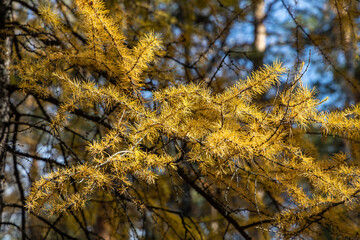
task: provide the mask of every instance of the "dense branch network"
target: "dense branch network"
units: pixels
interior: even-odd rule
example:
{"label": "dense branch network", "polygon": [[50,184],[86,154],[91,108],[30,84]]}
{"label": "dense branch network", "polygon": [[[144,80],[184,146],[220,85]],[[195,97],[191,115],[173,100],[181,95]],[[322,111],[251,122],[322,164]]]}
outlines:
{"label": "dense branch network", "polygon": [[[301,69],[293,75],[278,61],[259,68],[248,76],[225,88],[215,88],[216,84],[231,74],[239,76],[241,71],[231,57],[240,54],[247,57],[248,52],[223,49],[231,27],[252,5],[233,10],[217,1],[221,8],[232,13],[231,17],[217,20],[219,27],[215,36],[207,36],[207,45],[191,59],[191,48],[176,49],[179,43],[189,41],[185,35],[176,42],[166,42],[165,38],[153,32],[132,35],[132,26],[127,28],[124,11],[109,12],[101,0],[75,0],[75,9],[58,0],[57,9],[49,5],[35,7],[24,1],[15,0],[18,4],[29,9],[38,16],[37,23],[21,24],[14,21],[9,25],[14,31],[14,49],[17,56],[14,61],[13,70],[19,80],[17,84],[6,83],[3,88],[18,101],[9,102],[10,119],[1,122],[6,126],[4,134],[10,136],[3,148],[12,160],[14,183],[20,196],[19,202],[5,205],[20,210],[21,224],[2,220],[1,225],[13,226],[21,232],[23,239],[31,239],[35,233],[27,230],[26,213],[46,230],[44,238],[53,234],[76,240],[76,229],[66,233],[58,224],[68,224],[68,230],[75,222],[84,239],[103,238],[155,238],[204,239],[213,236],[237,234],[246,239],[256,238],[261,234],[266,238],[273,236],[278,237],[315,236],[320,231],[317,227],[326,225],[336,228],[340,219],[331,218],[336,213],[357,207],[360,171],[355,161],[356,156],[339,152],[325,158],[318,155],[315,147],[308,138],[308,133],[345,139],[352,144],[360,142],[360,105],[354,105],[342,111],[327,112],[318,110],[323,101],[317,100],[314,90],[303,85],[302,78],[305,71]],[[357,230],[335,229],[345,236],[355,235]],[[264,103],[265,94],[275,90],[272,100]],[[168,67],[168,61],[175,62],[177,67]],[[28,175],[29,182],[22,181],[22,175]],[[49,219],[44,217],[44,213],[51,213],[53,217]],[[32,185],[29,195],[23,190]],[[150,230],[157,223],[157,233]],[[117,226],[125,226],[122,233]],[[201,210],[192,212],[195,207]],[[283,0],[286,9],[291,12]]]}

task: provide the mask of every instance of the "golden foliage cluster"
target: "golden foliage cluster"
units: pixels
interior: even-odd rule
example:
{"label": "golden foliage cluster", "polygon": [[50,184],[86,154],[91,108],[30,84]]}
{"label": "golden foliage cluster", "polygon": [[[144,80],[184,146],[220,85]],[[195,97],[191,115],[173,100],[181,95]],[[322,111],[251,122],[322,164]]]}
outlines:
{"label": "golden foliage cluster", "polygon": [[[129,176],[133,175],[150,185],[169,168],[176,171],[181,161],[196,163],[202,175],[212,180],[216,184],[230,186],[243,194],[242,198],[252,204],[257,185],[269,191],[282,203],[291,202],[285,210],[274,216],[269,216],[285,233],[296,226],[300,228],[331,206],[344,203],[350,207],[360,188],[360,168],[352,165],[345,154],[339,152],[326,160],[317,160],[316,155],[304,149],[304,135],[307,129],[316,126],[321,128],[323,134],[343,137],[353,141],[360,141],[360,105],[354,106],[344,111],[332,112],[322,112],[317,109],[322,102],[316,99],[314,91],[301,83],[302,71],[281,88],[281,78],[289,71],[278,61],[253,73],[246,80],[240,80],[233,86],[220,93],[215,94],[203,84],[177,85],[153,92],[150,100],[145,98],[141,90],[145,83],[147,69],[156,67],[156,55],[161,55],[162,38],[154,33],[144,34],[137,42],[135,46],[129,47],[124,31],[124,25],[117,23],[125,21],[121,15],[110,16],[101,0],[77,0],[77,13],[82,17],[80,26],[86,37],[86,45],[77,40],[68,38],[67,30],[50,7],[44,6],[41,11],[43,28],[52,28],[64,45],[57,47],[47,47],[33,55],[33,59],[19,63],[17,70],[24,81],[22,86],[25,91],[35,91],[45,96],[54,94],[55,89],[59,89],[63,104],[52,121],[54,129],[66,124],[65,121],[75,109],[91,109],[95,104],[106,110],[112,110],[111,128],[101,140],[89,143],[87,150],[91,155],[91,160],[50,174],[35,183],[26,204],[29,210],[44,210],[55,213],[82,208],[86,202],[97,189],[124,192],[132,183]],[[277,89],[276,97],[266,106],[259,104],[257,98],[273,88]],[[313,186],[312,194],[305,192],[300,182],[305,179]],[[171,141],[178,149],[177,154],[169,154],[165,145]],[[77,182],[81,187],[79,192],[71,192],[69,186]],[[183,153],[180,145],[185,143],[188,151]],[[87,75],[79,70],[84,68],[91,70]],[[234,175],[243,176],[235,182]],[[105,77],[109,80],[105,83],[100,80]]]}

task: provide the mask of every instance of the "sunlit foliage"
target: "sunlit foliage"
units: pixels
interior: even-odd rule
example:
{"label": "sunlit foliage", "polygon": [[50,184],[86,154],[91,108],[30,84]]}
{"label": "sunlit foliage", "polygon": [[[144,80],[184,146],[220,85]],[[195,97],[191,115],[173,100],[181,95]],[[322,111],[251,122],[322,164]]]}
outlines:
{"label": "sunlit foliage", "polygon": [[[60,131],[70,123],[66,122],[77,109],[93,112],[97,110],[109,112],[108,123],[110,127],[102,138],[88,143],[86,151],[91,156],[71,166],[53,172],[34,183],[27,199],[28,211],[42,211],[59,214],[84,208],[96,193],[103,191],[114,197],[124,196],[140,209],[157,209],[149,203],[158,204],[155,200],[149,200],[147,205],[129,194],[137,181],[150,186],[168,174],[177,174],[181,177],[225,217],[244,238],[249,237],[239,224],[255,224],[267,236],[290,237],[302,233],[311,237],[317,232],[309,227],[314,223],[323,221],[340,229],[338,219],[327,220],[340,209],[335,207],[341,205],[348,209],[356,208],[360,185],[360,170],[345,153],[338,152],[326,159],[320,158],[314,149],[310,149],[304,133],[311,128],[320,128],[324,136],[344,137],[349,141],[360,142],[360,105],[355,105],[343,111],[331,112],[318,111],[318,106],[323,102],[316,98],[315,91],[302,83],[303,68],[294,76],[278,61],[263,67],[223,91],[216,93],[204,82],[185,84],[173,84],[160,90],[153,90],[150,97],[142,91],[151,70],[151,77],[161,82],[164,75],[157,63],[158,57],[164,54],[161,36],[153,32],[145,33],[135,41],[129,41],[125,33],[127,20],[121,12],[110,15],[100,0],[76,0],[76,13],[81,19],[78,26],[87,41],[85,45],[78,39],[70,38],[64,23],[50,5],[45,5],[40,9],[42,31],[51,31],[62,44],[58,46],[41,46],[41,41],[33,44],[40,47],[31,57],[21,61],[15,68],[22,80],[22,89],[26,92],[35,92],[44,97],[59,95],[62,103],[52,120],[52,131]],[[241,216],[226,212],[227,206],[211,197],[209,185],[226,190],[224,199],[232,198],[232,202],[242,201],[257,213],[252,216]],[[204,229],[191,220],[182,224],[193,238],[206,234]],[[259,103],[259,97],[275,89],[276,96],[266,104]],[[173,225],[174,219],[170,214],[163,214],[158,220]],[[276,204],[278,211],[270,210],[266,192]],[[194,175],[186,170],[187,165],[195,168],[200,176],[193,180]],[[358,233],[358,228],[353,228],[341,233],[349,237]],[[169,69],[166,79],[175,78]],[[75,191],[71,185],[77,186]]]}

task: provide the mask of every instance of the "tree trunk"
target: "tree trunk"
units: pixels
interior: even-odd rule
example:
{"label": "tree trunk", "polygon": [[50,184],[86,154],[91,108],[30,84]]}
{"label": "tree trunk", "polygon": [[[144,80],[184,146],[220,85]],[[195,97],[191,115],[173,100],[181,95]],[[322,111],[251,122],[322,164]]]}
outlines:
{"label": "tree trunk", "polygon": [[7,21],[9,16],[10,2],[9,0],[0,0],[0,222],[2,222],[2,215],[4,204],[4,196],[3,196],[5,188],[5,172],[6,150],[6,144],[8,137],[7,131],[8,133],[7,127],[5,124],[9,119],[9,103],[8,101],[9,93],[6,88],[6,85],[10,83],[10,75],[9,70],[11,51],[11,40],[9,34],[5,34],[6,29],[5,25]]}
{"label": "tree trunk", "polygon": [[253,45],[254,49],[253,66],[253,70],[256,70],[263,65],[264,51],[265,53],[266,47],[266,28],[264,23],[265,15],[265,4],[264,0],[254,0],[254,33],[254,40]]}

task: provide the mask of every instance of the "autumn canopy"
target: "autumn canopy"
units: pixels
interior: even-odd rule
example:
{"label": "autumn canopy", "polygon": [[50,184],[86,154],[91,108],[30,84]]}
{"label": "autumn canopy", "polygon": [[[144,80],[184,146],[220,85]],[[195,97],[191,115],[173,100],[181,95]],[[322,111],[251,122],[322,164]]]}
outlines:
{"label": "autumn canopy", "polygon": [[[306,19],[300,22],[286,1],[244,1],[210,1],[207,6],[203,1],[194,1],[194,6],[168,1],[110,1],[105,3],[99,0],[53,1],[16,1],[12,3],[2,0],[0,7],[7,6],[1,28],[1,113],[1,214],[2,237],[29,239],[305,239],[355,239],[360,233],[359,219],[360,173],[360,126],[359,81],[356,77],[357,12],[349,10],[350,1],[331,1],[331,11],[339,22],[333,23],[341,33],[345,58],[352,66],[335,63],[330,52],[307,26]],[[266,29],[263,21],[278,5],[294,24],[296,48],[293,67],[286,67],[287,59],[265,50]],[[332,72],[332,84],[342,86],[338,94],[350,97],[337,109],[329,107],[337,101],[323,85],[307,80],[320,75],[310,71],[312,57],[306,45],[314,48],[328,72]],[[245,22],[251,14],[254,26],[252,50],[240,51],[229,39],[236,22]],[[25,7],[32,13],[22,12]],[[178,5],[178,10],[171,12]]]}

